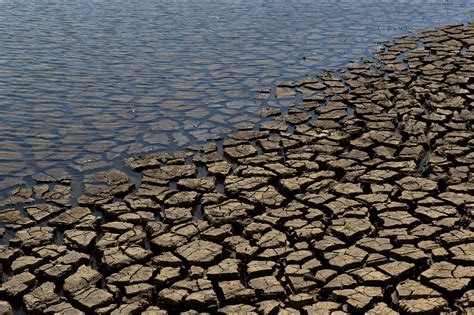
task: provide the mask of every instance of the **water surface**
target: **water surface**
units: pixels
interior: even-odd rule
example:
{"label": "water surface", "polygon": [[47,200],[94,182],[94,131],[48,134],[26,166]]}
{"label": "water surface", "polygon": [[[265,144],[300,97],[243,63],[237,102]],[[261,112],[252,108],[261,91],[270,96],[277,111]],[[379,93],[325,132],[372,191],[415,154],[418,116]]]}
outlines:
{"label": "water surface", "polygon": [[474,6],[472,1],[348,1],[53,1],[0,1],[0,189],[30,178],[34,173],[77,174],[122,163],[124,157],[138,153],[183,148],[227,133],[240,124],[258,122],[260,110],[267,106],[288,106],[283,102],[258,100],[256,91],[274,86],[275,82],[298,79],[319,73],[323,69],[335,69],[362,57],[368,57],[383,41],[421,29],[447,24],[468,22],[472,17]]}

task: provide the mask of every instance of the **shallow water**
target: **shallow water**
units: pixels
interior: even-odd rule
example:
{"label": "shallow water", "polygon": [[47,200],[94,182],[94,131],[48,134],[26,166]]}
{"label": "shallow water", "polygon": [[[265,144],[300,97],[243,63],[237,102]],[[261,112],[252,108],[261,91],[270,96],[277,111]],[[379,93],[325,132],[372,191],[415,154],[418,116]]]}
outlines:
{"label": "shallow water", "polygon": [[75,174],[122,163],[124,157],[138,153],[186,147],[225,134],[242,123],[260,121],[260,109],[269,106],[286,106],[285,102],[259,100],[256,91],[274,86],[275,82],[297,79],[316,74],[323,69],[332,69],[343,66],[350,61],[369,56],[382,41],[423,28],[470,21],[474,12],[474,3],[470,1],[282,1],[130,1],[18,2],[0,1],[0,189],[30,178],[35,173]]}

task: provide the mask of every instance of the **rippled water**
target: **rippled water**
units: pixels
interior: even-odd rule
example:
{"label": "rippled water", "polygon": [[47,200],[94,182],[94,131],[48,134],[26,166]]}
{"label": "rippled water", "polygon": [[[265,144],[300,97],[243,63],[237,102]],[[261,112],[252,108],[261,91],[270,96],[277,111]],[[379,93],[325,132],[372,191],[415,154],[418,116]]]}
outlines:
{"label": "rippled water", "polygon": [[29,178],[35,173],[72,174],[119,163],[127,156],[139,152],[156,151],[188,146],[226,133],[240,124],[258,121],[261,108],[268,106],[286,106],[282,103],[257,100],[256,91],[289,79],[299,79],[325,69],[340,67],[352,60],[369,56],[381,41],[422,28],[469,21],[474,13],[474,2],[468,1],[353,1],[32,1],[0,1],[0,189]]}

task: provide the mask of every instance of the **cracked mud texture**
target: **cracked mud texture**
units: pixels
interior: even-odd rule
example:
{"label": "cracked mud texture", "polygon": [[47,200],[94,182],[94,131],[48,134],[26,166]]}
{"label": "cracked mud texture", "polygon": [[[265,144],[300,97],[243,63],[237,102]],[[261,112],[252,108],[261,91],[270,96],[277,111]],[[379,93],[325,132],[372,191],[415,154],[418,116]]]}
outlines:
{"label": "cracked mud texture", "polygon": [[375,54],[375,60],[349,64],[347,68],[297,82],[281,83],[268,97],[288,99],[287,112],[269,111],[275,121],[242,129],[225,140],[206,144],[200,150],[132,157],[126,161],[141,177],[137,182],[121,171],[113,170],[85,176],[79,196],[64,179],[39,178],[36,187],[17,187],[0,203],[2,279],[0,289],[0,310],[3,315],[18,312],[57,314],[165,314],[206,312],[222,314],[243,313],[280,314],[295,313],[320,314],[403,314],[474,313],[474,224],[471,219],[474,206],[474,139],[472,130],[474,89],[474,24],[447,26],[396,39]]}

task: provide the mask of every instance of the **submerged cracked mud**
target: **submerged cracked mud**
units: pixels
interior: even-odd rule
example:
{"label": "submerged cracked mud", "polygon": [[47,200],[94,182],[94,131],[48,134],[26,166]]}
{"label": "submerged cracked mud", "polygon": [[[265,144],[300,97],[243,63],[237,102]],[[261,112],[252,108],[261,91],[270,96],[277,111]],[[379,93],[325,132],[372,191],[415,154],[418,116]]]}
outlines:
{"label": "submerged cracked mud", "polygon": [[62,314],[161,314],[182,312],[253,313],[297,312],[315,314],[341,314],[366,312],[370,314],[430,314],[444,312],[474,313],[474,224],[471,219],[474,206],[473,162],[474,24],[448,26],[398,38],[375,54],[375,60],[349,64],[346,69],[329,72],[321,76],[283,84],[263,97],[288,99],[288,103],[295,102],[285,112],[266,110],[275,120],[234,133],[226,140],[202,146],[199,151],[138,156],[127,160],[128,165],[142,176],[135,182],[122,171],[112,170],[85,177],[81,195],[75,194],[69,183],[61,178],[38,182],[34,187],[21,187],[12,191],[10,197],[0,202],[2,280],[0,288],[0,312],[7,314],[16,311]]}

